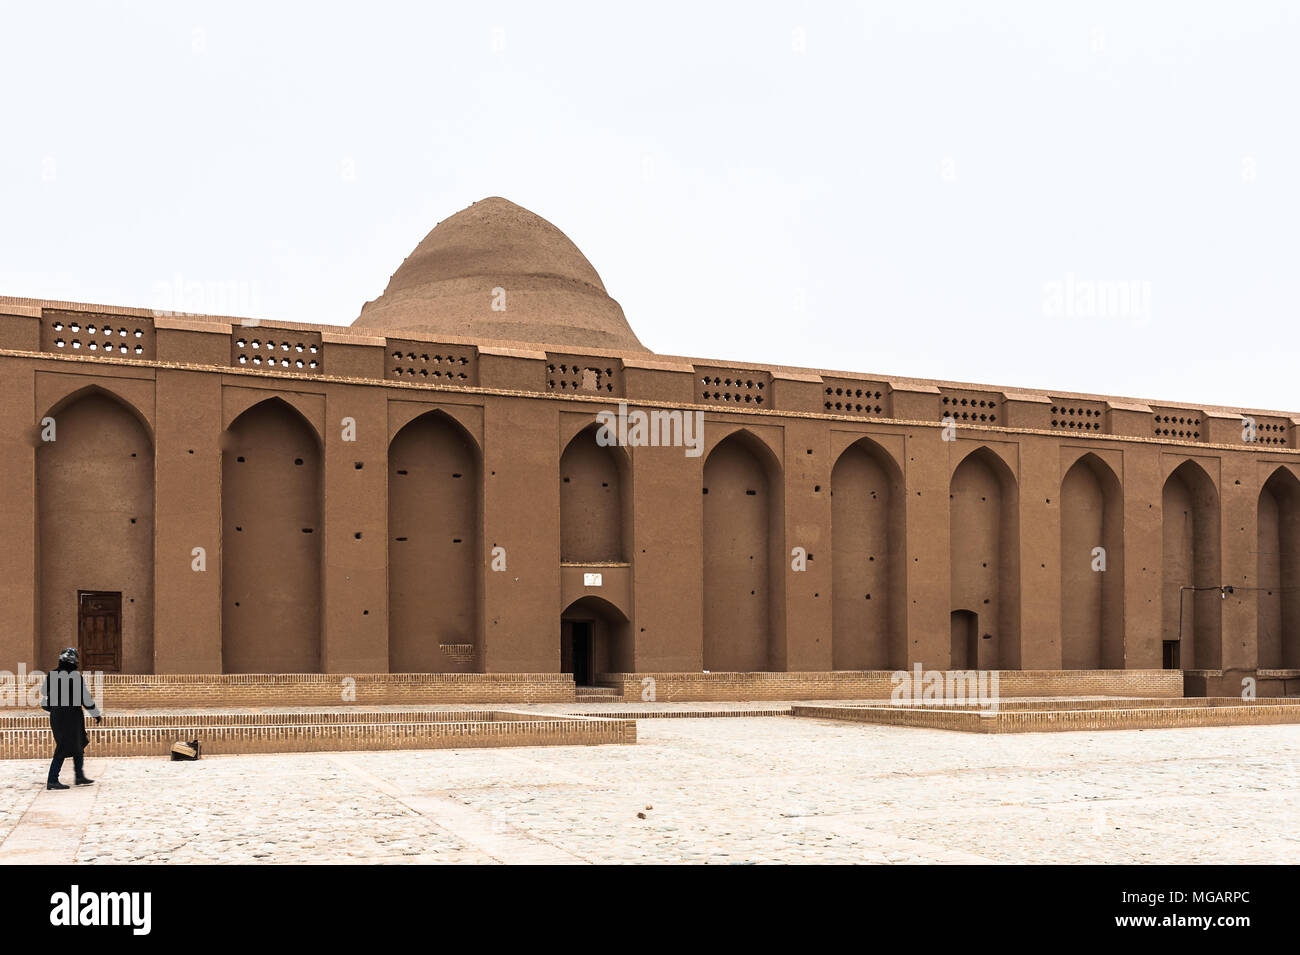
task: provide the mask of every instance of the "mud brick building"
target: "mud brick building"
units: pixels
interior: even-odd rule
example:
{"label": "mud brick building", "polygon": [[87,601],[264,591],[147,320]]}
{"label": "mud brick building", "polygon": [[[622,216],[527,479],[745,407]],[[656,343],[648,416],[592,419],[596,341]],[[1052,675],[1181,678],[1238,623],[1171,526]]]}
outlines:
{"label": "mud brick building", "polygon": [[[1239,692],[1242,676],[1257,677],[1261,693],[1280,692],[1300,674],[1300,480],[1296,418],[1289,414],[659,355],[645,349],[581,252],[550,223],[502,199],[485,199],[437,225],[350,327],[155,314],[152,310],[3,297],[0,310],[0,667],[49,666],[62,646],[80,644],[89,667],[124,673],[572,673],[579,684],[610,674],[880,671],[912,666],[1042,671],[1184,670],[1189,692]],[[595,416],[627,409],[702,414],[701,448],[601,445]]]}

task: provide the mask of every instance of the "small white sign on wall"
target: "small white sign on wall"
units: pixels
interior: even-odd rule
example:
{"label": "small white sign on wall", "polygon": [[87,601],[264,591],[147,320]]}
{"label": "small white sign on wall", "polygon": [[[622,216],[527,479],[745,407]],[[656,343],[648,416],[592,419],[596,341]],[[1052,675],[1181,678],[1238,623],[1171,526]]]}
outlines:
{"label": "small white sign on wall", "polygon": [[602,574],[598,573],[584,573],[584,586],[593,587],[597,587],[602,586]]}

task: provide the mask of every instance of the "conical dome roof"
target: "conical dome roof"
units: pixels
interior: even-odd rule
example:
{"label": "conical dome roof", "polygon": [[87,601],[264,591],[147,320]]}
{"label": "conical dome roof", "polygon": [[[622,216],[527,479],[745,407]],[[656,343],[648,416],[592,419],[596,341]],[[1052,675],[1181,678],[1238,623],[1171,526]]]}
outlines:
{"label": "conical dome roof", "polygon": [[578,248],[553,224],[504,198],[483,199],[438,224],[402,263],[379,298],[366,304],[352,328],[372,334],[400,337],[403,333],[423,337],[453,336],[513,342],[646,352],[632,331],[618,303],[608,295],[598,274]]}

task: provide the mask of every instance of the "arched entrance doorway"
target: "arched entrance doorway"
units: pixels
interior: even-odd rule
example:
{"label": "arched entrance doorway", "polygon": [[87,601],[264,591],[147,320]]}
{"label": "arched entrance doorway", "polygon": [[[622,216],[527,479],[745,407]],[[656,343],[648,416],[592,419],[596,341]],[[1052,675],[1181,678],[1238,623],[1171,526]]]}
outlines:
{"label": "arched entrance doorway", "polygon": [[561,657],[561,672],[573,674],[576,686],[596,686],[598,675],[606,673],[633,672],[634,667],[629,622],[618,608],[599,597],[587,596],[574,601],[561,615],[560,635]]}

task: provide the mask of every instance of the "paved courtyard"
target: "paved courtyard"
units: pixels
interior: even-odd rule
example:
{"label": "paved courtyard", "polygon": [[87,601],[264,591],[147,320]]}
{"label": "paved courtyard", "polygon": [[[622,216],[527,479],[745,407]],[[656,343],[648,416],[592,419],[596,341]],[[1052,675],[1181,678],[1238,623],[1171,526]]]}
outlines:
{"label": "paved courtyard", "polygon": [[776,717],[640,720],[636,746],[571,747],[211,757],[189,764],[149,758],[87,759],[96,786],[57,793],[43,790],[44,762],[0,761],[0,862],[513,863],[685,862],[721,864],[791,862],[886,863],[966,862],[1283,863],[1300,856],[1300,725],[992,736]]}

